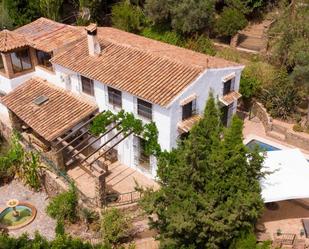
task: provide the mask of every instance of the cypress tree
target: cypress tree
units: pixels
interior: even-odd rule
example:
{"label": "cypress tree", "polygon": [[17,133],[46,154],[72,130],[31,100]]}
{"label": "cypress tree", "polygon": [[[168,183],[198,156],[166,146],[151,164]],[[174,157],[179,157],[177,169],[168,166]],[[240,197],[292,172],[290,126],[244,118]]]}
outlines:
{"label": "cypress tree", "polygon": [[242,121],[234,117],[230,128],[223,130],[220,120],[220,113],[212,96],[210,96],[205,109],[203,118],[193,127],[188,138],[171,152],[166,152],[159,158],[158,171],[161,187],[157,192],[146,191],[142,204],[148,214],[155,214],[157,219],[150,219],[150,225],[159,231],[160,248],[186,248],[227,248],[233,239],[242,232],[250,229],[258,217],[263,205],[260,195],[259,180],[261,176],[260,171],[263,159],[257,152],[251,152],[242,144]]}

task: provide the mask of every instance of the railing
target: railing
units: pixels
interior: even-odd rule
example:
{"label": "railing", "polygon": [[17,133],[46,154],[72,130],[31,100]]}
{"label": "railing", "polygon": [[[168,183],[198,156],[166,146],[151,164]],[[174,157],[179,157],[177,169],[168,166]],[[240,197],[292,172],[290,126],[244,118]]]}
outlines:
{"label": "railing", "polygon": [[122,193],[108,194],[105,198],[105,206],[118,206],[125,205],[129,204],[136,203],[140,200],[142,196],[141,192],[137,191],[130,191],[132,192]]}

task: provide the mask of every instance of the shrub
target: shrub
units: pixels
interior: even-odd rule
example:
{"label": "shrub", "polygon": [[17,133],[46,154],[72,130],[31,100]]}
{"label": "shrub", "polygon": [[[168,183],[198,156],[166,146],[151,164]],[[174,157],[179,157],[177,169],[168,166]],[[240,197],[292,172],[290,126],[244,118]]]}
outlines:
{"label": "shrub", "polygon": [[202,35],[188,39],[186,43],[185,42],[185,47],[189,49],[193,50],[197,52],[208,54],[214,56],[216,53],[213,43],[208,37],[204,35]]}
{"label": "shrub", "polygon": [[57,220],[57,225],[56,223],[55,231],[56,235],[63,235],[65,234],[64,221],[62,220]]}
{"label": "shrub", "polygon": [[241,12],[236,9],[232,8],[228,8],[224,7],[223,11],[217,20],[216,19],[215,29],[219,36],[231,37],[235,35],[238,31],[244,28],[248,23],[245,17]]}
{"label": "shrub", "polygon": [[130,32],[136,32],[141,31],[146,21],[145,17],[142,11],[139,6],[136,6],[131,4],[127,1],[122,1],[122,2],[115,4],[112,8],[112,22],[114,27]]}
{"label": "shrub", "polygon": [[130,221],[120,210],[116,209],[111,209],[104,212],[103,215],[101,226],[102,233],[104,240],[105,243],[110,244],[118,244],[129,236],[129,232],[131,228],[130,223]]}
{"label": "shrub", "polygon": [[35,153],[31,152],[24,154],[24,158],[22,164],[18,173],[20,178],[28,185],[36,191],[38,191],[41,187],[41,171],[43,167],[40,162],[39,155]]}
{"label": "shrub", "polygon": [[184,44],[184,40],[180,35],[173,31],[165,30],[160,29],[156,27],[149,27],[151,28],[146,28],[142,30],[141,35],[146,37],[152,39],[164,42],[170,44],[178,46],[183,46]]}
{"label": "shrub", "polygon": [[240,237],[235,239],[231,245],[230,245],[229,249],[270,249],[271,242],[270,241],[266,241],[261,244],[257,244],[256,238],[253,232],[249,232],[247,233],[242,233]]}
{"label": "shrub", "polygon": [[270,85],[275,77],[279,74],[278,73],[277,71],[271,64],[267,63],[257,60],[258,61],[253,61],[247,64],[246,65],[244,72],[244,73],[248,75],[252,78],[256,78],[260,83],[262,87],[266,87]]}
{"label": "shrub", "polygon": [[298,123],[293,126],[293,131],[298,132],[303,132],[304,130],[305,129],[301,126],[302,125]]}
{"label": "shrub", "polygon": [[279,71],[277,76],[273,79],[272,84],[263,90],[262,94],[261,99],[265,107],[272,117],[276,118],[280,118],[286,120],[296,112],[297,105],[299,104],[301,99],[299,91],[289,79],[287,73],[283,71]]}
{"label": "shrub", "polygon": [[251,98],[256,96],[260,90],[261,88],[261,82],[257,76],[253,73],[250,67],[246,67],[242,73],[240,83],[240,92],[245,99],[251,99]]}
{"label": "shrub", "polygon": [[221,50],[219,50],[216,54],[216,56],[227,60],[233,61],[239,63],[241,58],[239,52],[238,52],[234,49],[229,48],[225,48]]}
{"label": "shrub", "polygon": [[94,211],[91,210],[87,208],[82,208],[81,211],[81,215],[85,222],[85,223],[90,224],[99,219],[99,218],[98,214]]}
{"label": "shrub", "polygon": [[71,222],[75,222],[77,218],[77,203],[78,203],[76,190],[74,186],[71,186],[69,190],[69,191],[61,193],[53,198],[52,199],[48,205],[46,211],[48,215],[55,219],[60,220],[67,220]]}
{"label": "shrub", "polygon": [[110,246],[102,244],[95,245],[91,245],[89,242],[85,242],[78,238],[73,238],[67,235],[56,236],[54,240],[49,241],[44,237],[37,232],[32,240],[27,234],[24,234],[19,237],[10,237],[7,235],[0,235],[0,248],[3,249],[45,249],[49,248],[54,249],[112,249]]}
{"label": "shrub", "polygon": [[8,151],[4,153],[4,155],[0,157],[0,182],[7,182],[12,179],[15,175],[15,174],[20,168],[22,164],[24,156],[24,151],[22,147],[19,142],[19,140],[17,134],[13,134],[13,135],[10,142]]}

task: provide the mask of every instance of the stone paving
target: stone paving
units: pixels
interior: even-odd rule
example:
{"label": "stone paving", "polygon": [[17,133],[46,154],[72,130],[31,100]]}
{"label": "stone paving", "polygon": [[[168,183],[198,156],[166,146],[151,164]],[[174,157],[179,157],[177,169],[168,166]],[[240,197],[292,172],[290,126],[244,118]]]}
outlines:
{"label": "stone paving", "polygon": [[274,238],[276,233],[279,228],[282,233],[289,233],[294,234],[298,237],[296,238],[305,240],[307,246],[309,244],[309,239],[304,236],[301,232],[304,228],[302,224],[302,219],[309,219],[309,199],[297,199],[291,200],[282,201],[274,203],[274,208],[265,207],[264,213],[259,222],[261,224],[263,224],[265,230],[264,233],[268,236],[264,236],[274,240]]}
{"label": "stone paving", "polygon": [[[124,193],[135,191],[136,183],[140,186],[145,188],[152,187],[157,190],[160,186],[152,179],[144,175],[136,170],[124,165],[117,161],[109,166],[109,173],[106,179],[107,188],[113,192]],[[77,166],[67,171],[68,175],[74,180],[79,190],[89,198],[95,198],[95,183],[93,177],[90,175],[81,167]]]}
{"label": "stone paving", "polygon": [[10,183],[10,184],[0,187],[0,209],[6,208],[6,202],[10,199],[17,199],[20,201],[28,202],[29,203],[36,207],[37,211],[37,215],[33,222],[23,228],[16,230],[10,231],[10,235],[17,236],[21,235],[23,233],[27,232],[31,237],[34,235],[35,231],[39,231],[41,235],[43,235],[48,239],[53,239],[55,235],[54,231],[56,223],[56,221],[52,219],[45,213],[45,209],[48,203],[47,195],[43,192],[34,192],[32,191],[21,183],[15,180]]}

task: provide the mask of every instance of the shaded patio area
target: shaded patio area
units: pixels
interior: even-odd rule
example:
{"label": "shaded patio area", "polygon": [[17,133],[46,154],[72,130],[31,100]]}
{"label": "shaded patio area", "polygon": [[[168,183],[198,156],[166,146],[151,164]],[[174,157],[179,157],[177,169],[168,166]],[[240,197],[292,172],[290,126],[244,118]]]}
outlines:
{"label": "shaded patio area", "polygon": [[292,234],[296,235],[296,240],[303,240],[309,246],[309,239],[305,237],[302,219],[309,219],[309,199],[296,199],[294,200],[289,200],[277,202],[266,204],[264,212],[257,226],[258,230],[261,230],[257,234],[258,240],[265,240],[269,239],[273,240],[278,238],[277,233],[279,231],[284,234]]}
{"label": "shaded patio area", "polygon": [[[118,160],[108,166],[108,173],[105,179],[106,188],[106,192],[110,194],[115,194],[119,196],[118,200],[116,202],[130,203],[132,201],[136,201],[140,197],[138,192],[136,192],[135,188],[137,183],[140,187],[147,188],[151,188],[158,189],[159,185],[153,180],[145,176],[136,170],[130,167],[121,164]],[[92,200],[94,201],[96,197],[96,185],[93,177],[88,170],[80,165],[77,165],[66,172],[75,182],[78,188],[90,201]]]}

